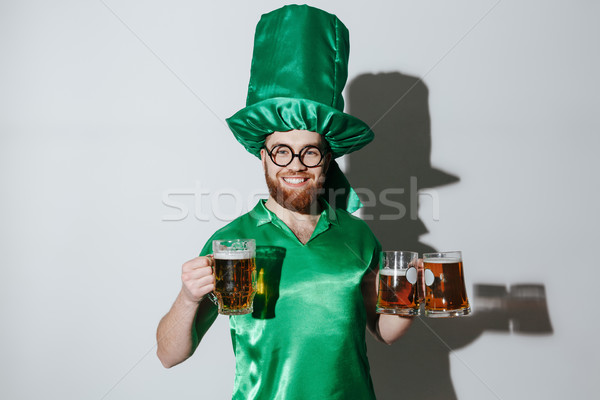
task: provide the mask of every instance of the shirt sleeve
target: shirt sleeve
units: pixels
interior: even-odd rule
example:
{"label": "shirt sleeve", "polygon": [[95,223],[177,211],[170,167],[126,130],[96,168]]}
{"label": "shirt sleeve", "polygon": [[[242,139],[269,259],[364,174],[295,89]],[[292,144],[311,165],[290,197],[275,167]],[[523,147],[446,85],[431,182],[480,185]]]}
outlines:
{"label": "shirt sleeve", "polygon": [[382,252],[382,247],[379,241],[374,236],[375,245],[369,266],[369,271],[377,272],[378,271],[380,267],[380,263],[383,259]]}

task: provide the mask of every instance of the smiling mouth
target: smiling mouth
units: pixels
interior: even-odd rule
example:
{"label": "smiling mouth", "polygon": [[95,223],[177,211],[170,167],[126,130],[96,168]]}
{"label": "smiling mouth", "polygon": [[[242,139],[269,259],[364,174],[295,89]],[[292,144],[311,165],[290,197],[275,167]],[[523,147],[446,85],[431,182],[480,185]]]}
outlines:
{"label": "smiling mouth", "polygon": [[294,185],[301,184],[307,181],[308,179],[309,178],[295,177],[285,177],[283,178],[282,178],[286,183]]}

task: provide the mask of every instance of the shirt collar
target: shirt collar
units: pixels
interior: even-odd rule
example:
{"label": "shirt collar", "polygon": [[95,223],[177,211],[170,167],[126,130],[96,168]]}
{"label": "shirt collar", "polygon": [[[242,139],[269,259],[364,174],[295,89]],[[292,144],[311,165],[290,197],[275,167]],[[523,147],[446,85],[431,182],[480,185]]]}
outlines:
{"label": "shirt collar", "polygon": [[[274,213],[265,206],[266,200],[261,198],[251,212],[251,216],[255,218],[257,226],[259,226],[276,221],[283,223]],[[336,212],[329,204],[326,200],[321,197],[318,197],[323,209],[316,227],[322,226],[326,229],[330,224],[339,225],[337,218]]]}
{"label": "shirt collar", "polygon": [[257,226],[263,225],[272,221],[272,217],[275,216],[271,211],[266,208],[265,204],[266,200],[261,198],[251,212],[251,216],[256,219]]}
{"label": "shirt collar", "polygon": [[323,208],[321,215],[322,218],[332,224],[337,225],[339,224],[337,219],[337,215],[335,209],[332,207],[330,205],[323,197],[319,197],[319,201],[320,201]]}

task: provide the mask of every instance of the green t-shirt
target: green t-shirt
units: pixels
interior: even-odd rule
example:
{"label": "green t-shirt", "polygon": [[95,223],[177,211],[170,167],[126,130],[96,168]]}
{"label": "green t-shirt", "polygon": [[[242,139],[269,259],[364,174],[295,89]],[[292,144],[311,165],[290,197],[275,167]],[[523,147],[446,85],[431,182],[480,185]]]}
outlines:
{"label": "green t-shirt", "polygon": [[[361,279],[370,269],[377,268],[380,246],[367,224],[343,210],[334,210],[324,202],[324,210],[310,239],[303,245],[293,233],[261,200],[252,211],[240,217],[215,233],[203,248],[202,255],[211,254],[211,241],[217,239],[254,238],[257,245],[257,294],[254,301],[254,313],[230,317],[230,329],[236,365],[233,399],[291,400],[296,399],[375,399],[366,352],[365,334],[366,318],[361,289]],[[213,315],[200,330],[207,329],[217,315]]]}

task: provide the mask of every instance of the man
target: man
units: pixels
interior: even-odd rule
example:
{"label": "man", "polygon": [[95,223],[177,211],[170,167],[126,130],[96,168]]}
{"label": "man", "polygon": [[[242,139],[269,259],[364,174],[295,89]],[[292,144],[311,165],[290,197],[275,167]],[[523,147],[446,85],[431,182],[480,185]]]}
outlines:
{"label": "man", "polygon": [[278,262],[262,262],[257,254],[257,264],[267,290],[277,296],[262,298],[252,314],[229,317],[236,362],[233,399],[373,399],[374,395],[366,354],[365,327],[379,340],[390,344],[399,338],[410,325],[411,318],[375,314],[380,246],[365,222],[349,214],[361,205],[334,159],[362,147],[372,140],[373,133],[362,121],[343,113],[342,91],[347,77],[348,31],[335,16],[309,6],[287,6],[263,16],[257,27],[247,105],[227,121],[235,136],[247,150],[261,159],[269,191],[269,198],[213,235],[198,257],[185,263],[182,269],[182,288],[171,309],[160,322],[157,334],[158,356],[165,367],[176,365],[192,355],[202,337],[217,316],[216,308],[206,297],[214,288],[209,245],[213,239],[255,238],[258,248],[279,250]]}

